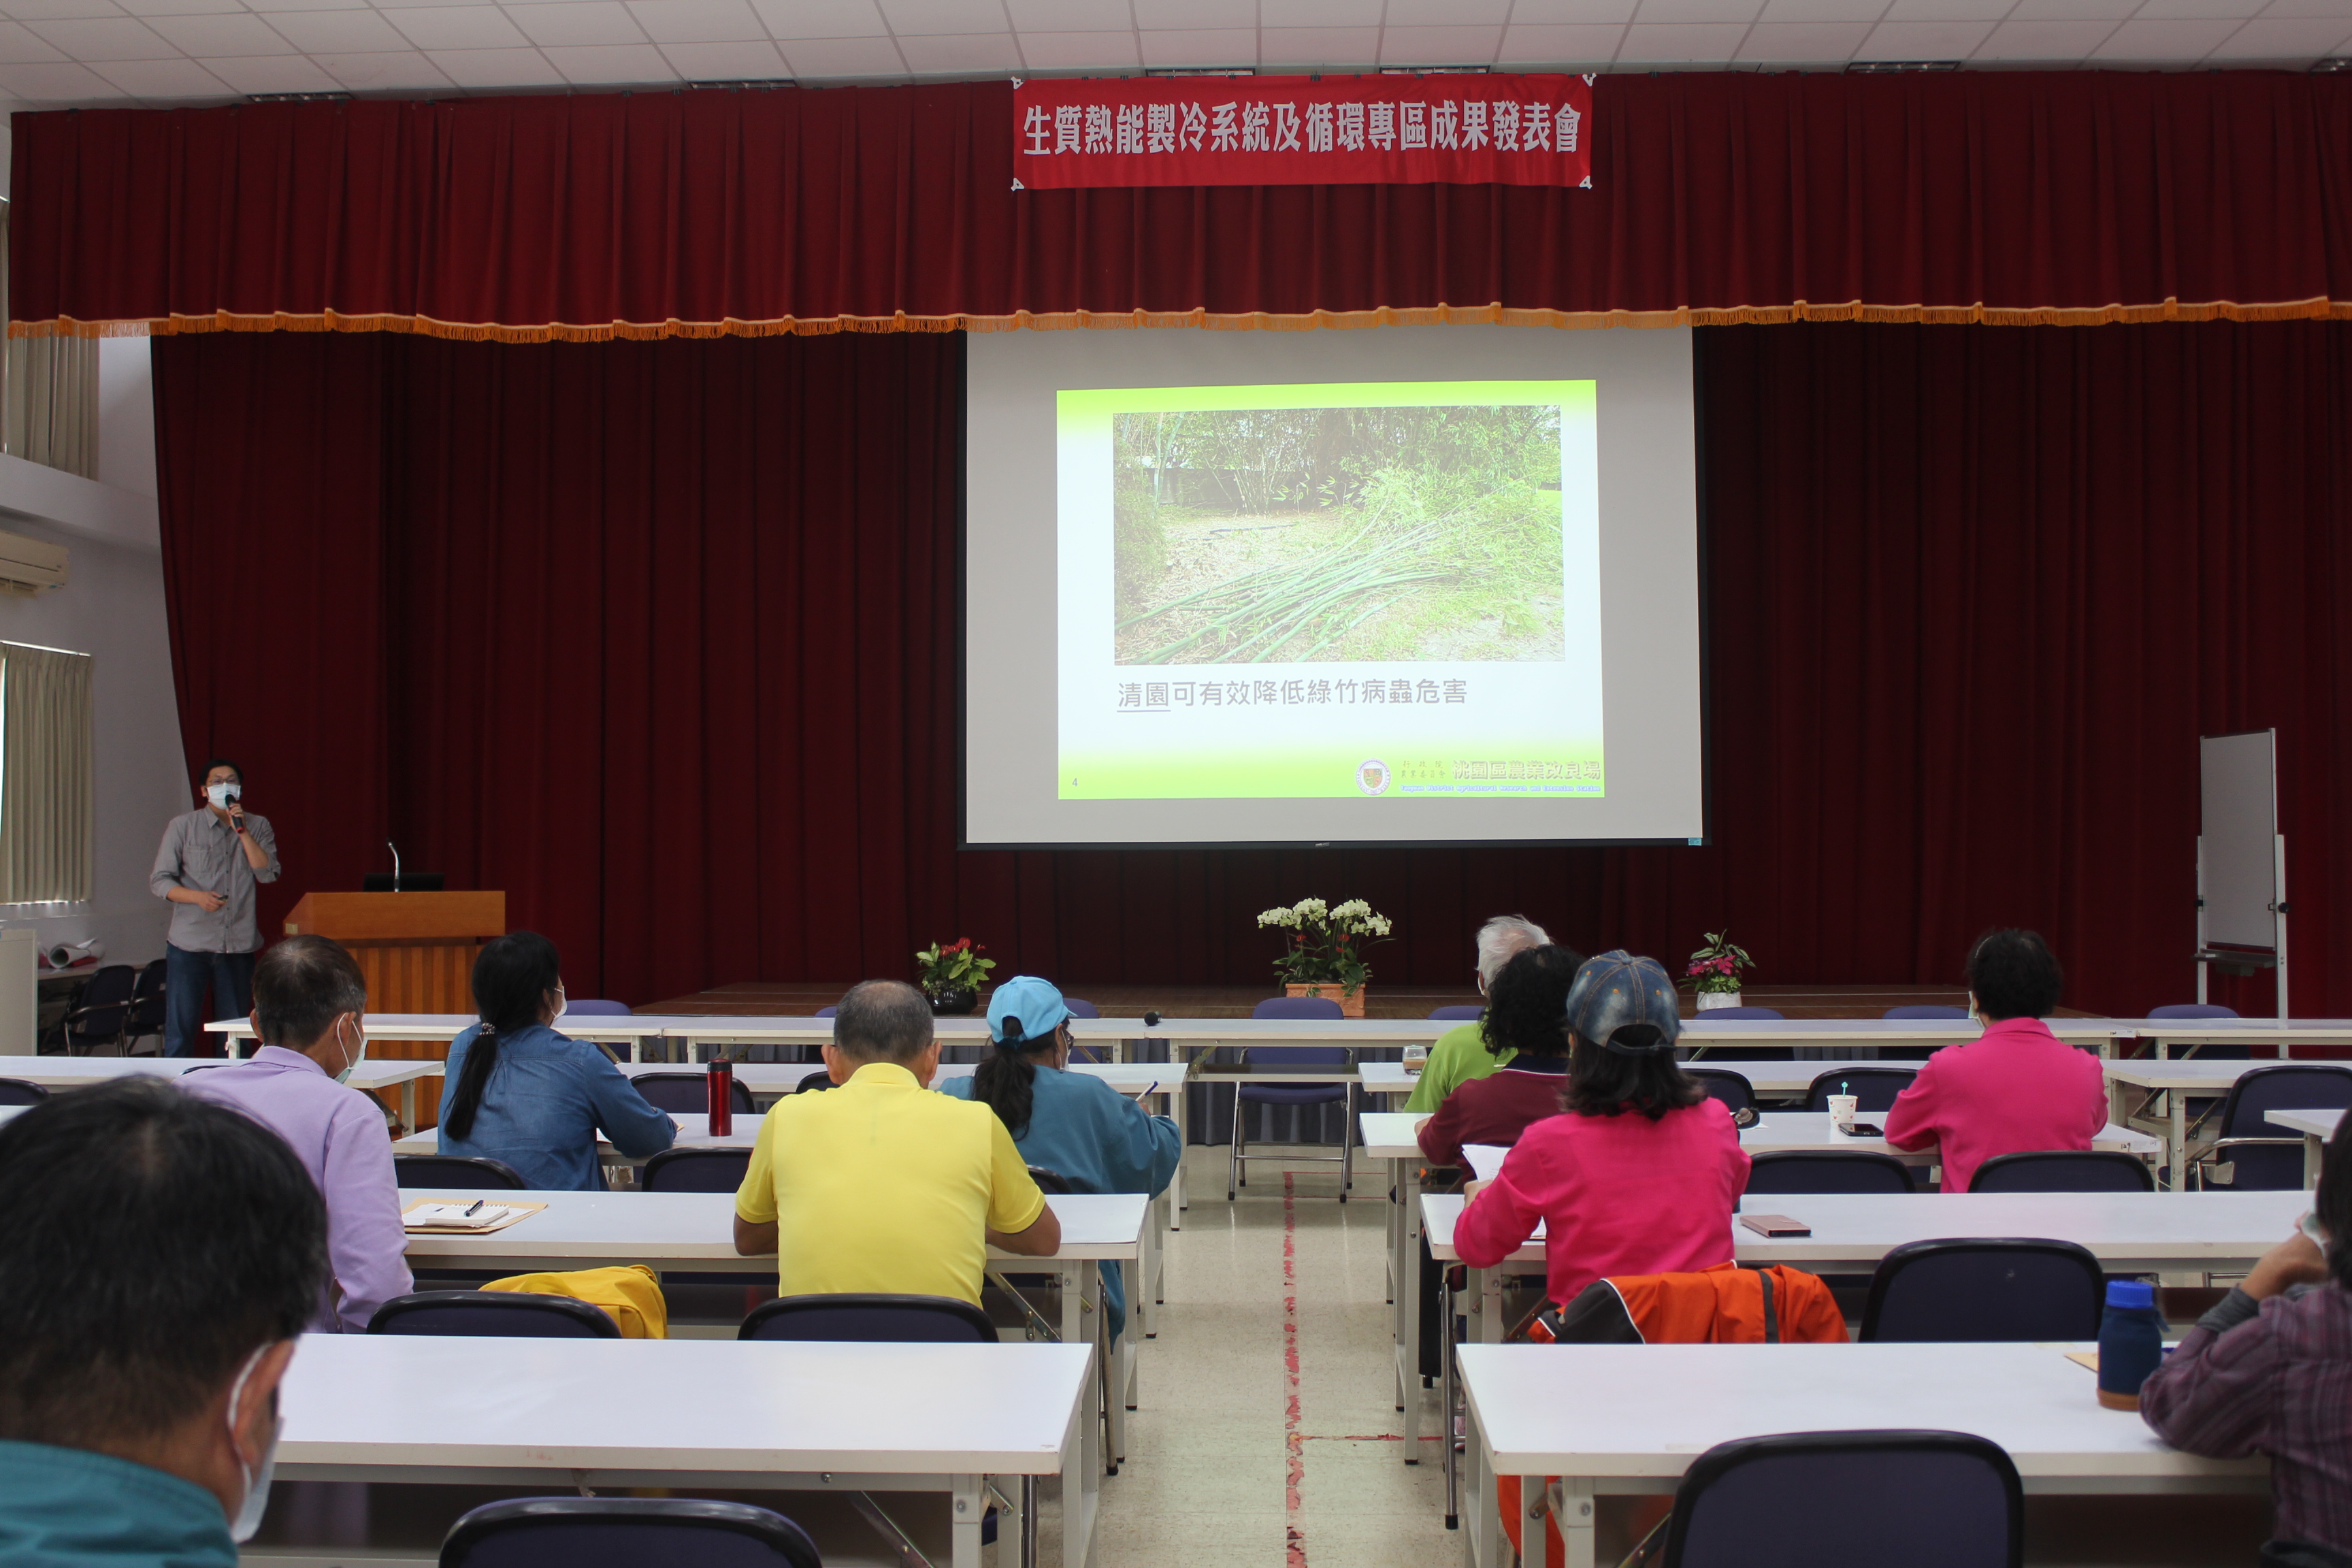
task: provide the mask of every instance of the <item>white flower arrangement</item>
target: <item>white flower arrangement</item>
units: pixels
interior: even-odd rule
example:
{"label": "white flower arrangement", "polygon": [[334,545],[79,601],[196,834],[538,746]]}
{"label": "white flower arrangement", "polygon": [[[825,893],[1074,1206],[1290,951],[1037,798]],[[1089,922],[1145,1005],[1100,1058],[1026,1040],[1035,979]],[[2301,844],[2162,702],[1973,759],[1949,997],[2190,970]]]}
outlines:
{"label": "white flower arrangement", "polygon": [[1296,984],[1334,983],[1346,994],[1357,993],[1371,972],[1363,958],[1363,949],[1391,935],[1391,921],[1375,912],[1365,900],[1352,899],[1333,906],[1319,898],[1307,898],[1291,906],[1269,909],[1256,917],[1260,928],[1278,928],[1293,931],[1275,966],[1286,981]]}

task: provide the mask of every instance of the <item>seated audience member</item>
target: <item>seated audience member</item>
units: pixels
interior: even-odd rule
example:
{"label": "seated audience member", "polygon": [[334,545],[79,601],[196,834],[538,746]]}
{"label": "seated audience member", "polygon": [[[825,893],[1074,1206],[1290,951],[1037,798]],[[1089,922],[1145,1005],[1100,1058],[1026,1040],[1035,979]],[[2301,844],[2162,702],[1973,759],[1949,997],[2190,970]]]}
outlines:
{"label": "seated audience member", "polygon": [[[1181,1147],[1173,1118],[1154,1115],[1097,1078],[1066,1070],[1072,1042],[1068,1009],[1058,989],[1044,979],[1018,975],[994,989],[988,1011],[993,1049],[971,1076],[940,1080],[944,1093],[985,1103],[993,1110],[1027,1163],[1062,1174],[1077,1193],[1157,1194],[1167,1187],[1181,1158]],[[1124,1326],[1124,1276],[1118,1263],[1106,1261],[1101,1268],[1108,1331],[1114,1342]]]}
{"label": "seated audience member", "polygon": [[1673,984],[1657,962],[1616,951],[1588,961],[1580,970],[1565,1007],[1570,1047],[1566,1111],[1527,1128],[1491,1182],[1473,1182],[1454,1234],[1458,1252],[1472,1267],[1493,1267],[1527,1240],[1539,1224],[1547,1226],[1549,1297],[1563,1307],[1591,1282],[1604,1277],[1699,1270],[1733,1261],[1731,1216],[1750,1167],[1726,1108],[1681,1070],[1672,1054],[1680,1026]]}
{"label": "seated audience member", "polygon": [[841,1003],[823,1058],[835,1091],[782,1097],[761,1121],[744,1183],[737,1193],[734,1243],[739,1255],[779,1254],[779,1294],[896,1293],[953,1297],[979,1304],[988,1245],[1024,1256],[1049,1257],[1060,1247],[1060,1225],[998,1115],[989,1107],[928,1091],[940,1057],[929,1004],[916,988],[897,981],[869,981],[854,987]]}
{"label": "seated audience member", "polygon": [[232,1568],[262,1519],[278,1436],[279,1383],[327,1283],[326,1216],[317,1186],[285,1142],[247,1117],[141,1075],[50,1098],[0,1129],[0,1562],[37,1568]]}
{"label": "seated audience member", "polygon": [[1964,1194],[1980,1164],[2001,1154],[2024,1152],[2087,1150],[2107,1121],[2107,1094],[2097,1057],[2057,1039],[2040,1019],[2060,1005],[2063,972],[2040,935],[2029,931],[2006,929],[1987,932],[1974,946],[1966,963],[1971,1009],[1985,1027],[1977,1040],[1936,1050],[1884,1119],[1889,1143],[1908,1152],[1936,1146],[1942,1169],[1941,1191]]}
{"label": "seated audience member", "polygon": [[[1491,1051],[1477,1022],[1459,1025],[1438,1037],[1403,1108],[1407,1113],[1433,1113],[1458,1084],[1486,1076],[1510,1061],[1511,1050]],[[1476,979],[1481,995],[1486,996],[1505,965],[1518,952],[1551,942],[1543,929],[1519,915],[1491,918],[1478,931]],[[1570,951],[1572,963],[1581,963],[1580,955]]]}
{"label": "seated audience member", "polygon": [[186,1091],[250,1116],[284,1140],[309,1171],[326,1202],[332,1289],[310,1324],[312,1331],[362,1332],[378,1306],[413,1289],[391,1144],[383,1108],[373,1096],[343,1084],[365,1058],[365,981],[352,955],[329,938],[303,934],[265,949],[254,970],[252,1023],[261,1045],[250,1059],[189,1075],[182,1082]]}
{"label": "seated audience member", "polygon": [[2265,1254],[2250,1275],[2196,1324],[2142,1386],[2140,1414],[2159,1436],[2178,1449],[2214,1459],[2267,1455],[2274,1501],[2274,1539],[2263,1552],[2264,1568],[2340,1568],[2352,1562],[2352,1117],[2327,1142],[2312,1223],[2325,1242],[2300,1232]]}
{"label": "seated audience member", "polygon": [[1487,1010],[1478,1025],[1486,1048],[1502,1065],[1493,1072],[1460,1084],[1416,1130],[1423,1154],[1435,1165],[1461,1165],[1464,1143],[1512,1146],[1528,1125],[1561,1111],[1570,1047],[1563,1019],[1566,999],[1580,967],[1580,958],[1570,950],[1549,944],[1521,951],[1506,964],[1491,984]]}
{"label": "seated audience member", "polygon": [[473,969],[472,986],[481,1023],[461,1034],[451,1045],[439,1114],[438,1149],[443,1154],[495,1158],[515,1169],[531,1189],[597,1191],[604,1186],[598,1153],[598,1129],[624,1154],[640,1159],[672,1146],[677,1123],[647,1102],[598,1046],[569,1038],[551,1027],[566,1008],[557,949],[538,932],[516,931],[486,943]]}

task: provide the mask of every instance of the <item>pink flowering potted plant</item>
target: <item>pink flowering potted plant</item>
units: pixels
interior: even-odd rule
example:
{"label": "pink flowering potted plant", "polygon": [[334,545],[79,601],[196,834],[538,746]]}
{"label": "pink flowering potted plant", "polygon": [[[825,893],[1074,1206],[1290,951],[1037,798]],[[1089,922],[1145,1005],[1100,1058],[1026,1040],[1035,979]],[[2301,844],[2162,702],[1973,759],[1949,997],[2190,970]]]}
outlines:
{"label": "pink flowering potted plant", "polygon": [[1741,972],[1755,965],[1751,957],[1743,949],[1728,942],[1725,932],[1706,933],[1706,944],[1693,953],[1679,984],[1694,991],[1700,1012],[1741,1005]]}

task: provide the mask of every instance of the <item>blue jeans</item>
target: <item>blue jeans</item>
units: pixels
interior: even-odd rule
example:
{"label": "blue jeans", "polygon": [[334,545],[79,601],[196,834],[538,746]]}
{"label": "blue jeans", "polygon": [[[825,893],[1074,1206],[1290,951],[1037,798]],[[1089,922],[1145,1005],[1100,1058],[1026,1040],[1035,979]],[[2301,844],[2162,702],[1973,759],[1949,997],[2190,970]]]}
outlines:
{"label": "blue jeans", "polygon": [[168,943],[163,1054],[169,1058],[235,1054],[209,1044],[203,1029],[205,998],[208,989],[212,997],[212,1018],[216,1021],[244,1018],[251,1009],[252,976],[257,954],[188,952]]}

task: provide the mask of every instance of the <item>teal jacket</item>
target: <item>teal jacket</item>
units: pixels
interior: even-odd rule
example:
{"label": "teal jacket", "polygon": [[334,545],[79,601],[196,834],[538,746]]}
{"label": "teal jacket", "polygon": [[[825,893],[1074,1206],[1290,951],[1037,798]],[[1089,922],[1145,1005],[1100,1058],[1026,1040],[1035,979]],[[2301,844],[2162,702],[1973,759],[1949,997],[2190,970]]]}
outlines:
{"label": "teal jacket", "polygon": [[0,1562],[11,1568],[236,1568],[239,1558],[218,1498],[191,1481],[143,1465],[87,1450],[0,1440]]}

